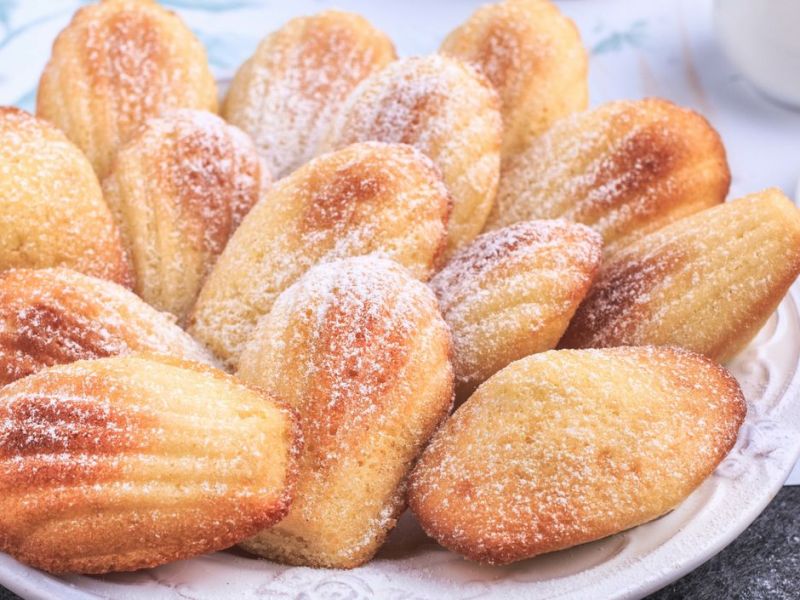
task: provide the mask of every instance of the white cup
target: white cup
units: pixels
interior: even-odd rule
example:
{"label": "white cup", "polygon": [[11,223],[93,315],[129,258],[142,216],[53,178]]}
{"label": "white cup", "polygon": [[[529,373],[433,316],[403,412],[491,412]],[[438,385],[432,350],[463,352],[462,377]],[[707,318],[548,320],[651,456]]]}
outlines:
{"label": "white cup", "polygon": [[800,0],[715,0],[714,9],[715,26],[719,40],[728,57],[747,79],[768,96],[784,104],[800,107]]}

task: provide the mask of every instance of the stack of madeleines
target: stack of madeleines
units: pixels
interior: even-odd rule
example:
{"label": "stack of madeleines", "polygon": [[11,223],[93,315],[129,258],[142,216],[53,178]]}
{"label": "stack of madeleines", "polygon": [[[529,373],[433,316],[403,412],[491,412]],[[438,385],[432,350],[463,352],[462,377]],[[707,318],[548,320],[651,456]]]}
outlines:
{"label": "stack of madeleines", "polygon": [[747,407],[738,383],[722,366],[760,330],[800,272],[800,213],[779,190],[770,189],[725,203],[731,179],[721,138],[702,116],[661,99],[617,101],[587,111],[587,55],[576,27],[547,0],[508,0],[481,8],[447,37],[436,55],[398,59],[390,39],[360,16],[334,11],[293,20],[265,38],[236,74],[218,115],[217,92],[202,46],[177,16],[149,0],[107,0],[81,8],[57,39],[41,79],[35,117],[14,108],[0,108],[0,547],[27,564],[53,572],[99,573],[138,569],[238,545],[251,553],[286,564],[339,568],[358,567],[376,554],[407,505],[427,533],[445,547],[484,564],[505,564],[601,538],[664,515],[690,494],[734,447]]}

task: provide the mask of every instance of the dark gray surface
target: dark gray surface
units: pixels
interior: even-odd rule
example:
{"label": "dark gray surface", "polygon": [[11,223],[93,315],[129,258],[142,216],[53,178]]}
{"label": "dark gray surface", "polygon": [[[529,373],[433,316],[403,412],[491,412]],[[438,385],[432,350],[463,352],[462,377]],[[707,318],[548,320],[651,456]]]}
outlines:
{"label": "dark gray surface", "polygon": [[[721,553],[693,572],[670,586],[650,596],[646,600],[714,600],[723,599],[752,600],[789,600],[800,599],[800,486],[783,488],[761,516],[732,544]],[[0,587],[0,600],[11,600],[19,597]]]}
{"label": "dark gray surface", "polygon": [[800,486],[784,487],[763,513],[743,534],[721,553],[685,577],[668,587],[650,596],[647,600],[717,600],[722,598],[742,600],[791,600],[800,598]]}

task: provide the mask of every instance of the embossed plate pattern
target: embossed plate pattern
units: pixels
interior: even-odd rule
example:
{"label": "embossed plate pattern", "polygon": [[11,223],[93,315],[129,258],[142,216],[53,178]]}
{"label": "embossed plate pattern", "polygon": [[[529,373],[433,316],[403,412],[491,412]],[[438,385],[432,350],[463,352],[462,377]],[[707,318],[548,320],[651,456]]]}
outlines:
{"label": "embossed plate pattern", "polygon": [[800,357],[800,315],[796,290],[788,296],[751,345],[728,366],[742,385],[748,401],[748,414],[735,448],[710,478],[673,512],[653,522],[597,542],[504,567],[483,567],[468,562],[430,542],[407,513],[376,560],[350,572],[281,566],[233,552],[223,552],[134,573],[94,577],[72,576],[54,577],[24,566],[5,555],[0,555],[0,583],[30,598],[80,599],[106,597],[118,599],[311,598],[336,598],[439,599],[457,590],[458,598],[620,598],[637,598],[655,590],[697,566],[727,545],[755,519],[779,489],[800,453],[800,373],[797,368]]}
{"label": "embossed plate pattern", "polygon": [[[233,553],[219,553],[137,573],[98,577],[54,577],[29,568],[0,553],[0,583],[28,598],[68,600],[107,597],[116,599],[235,598],[385,598],[392,600],[458,598],[639,598],[681,576],[723,548],[752,522],[779,489],[800,452],[800,317],[797,291],[787,298],[755,341],[730,366],[744,388],[751,408],[735,450],[710,479],[672,513],[654,522],[598,542],[502,568],[484,568],[467,562],[429,542],[407,515],[376,560],[365,567],[347,572],[282,567]],[[709,114],[724,136],[735,177],[731,197],[796,177],[796,164],[786,160],[796,146],[792,114],[781,114],[785,126],[775,127],[776,110],[734,77],[711,42],[710,3],[685,0],[668,3],[593,1],[560,3],[577,22],[591,54],[590,83],[593,105],[613,98],[660,94]],[[293,15],[314,12],[330,4],[321,0],[161,0],[182,15],[205,43],[215,72],[226,79],[248,54],[261,36]],[[0,102],[33,108],[37,76],[47,58],[52,38],[84,0],[0,0]],[[337,0],[336,5],[363,13],[393,36],[402,55],[433,52],[442,36],[485,0],[374,2],[367,0]],[[755,152],[752,139],[760,140]]]}

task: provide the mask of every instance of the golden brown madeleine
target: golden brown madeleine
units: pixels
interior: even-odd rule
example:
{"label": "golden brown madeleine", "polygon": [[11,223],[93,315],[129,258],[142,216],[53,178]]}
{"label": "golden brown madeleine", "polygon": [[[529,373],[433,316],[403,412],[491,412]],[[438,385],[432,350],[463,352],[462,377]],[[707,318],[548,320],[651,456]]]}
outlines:
{"label": "golden brown madeleine", "polygon": [[353,92],[332,128],[327,144],[332,149],[354,142],[370,140],[411,144],[430,157],[441,171],[442,178],[453,197],[454,203],[448,237],[448,253],[473,239],[482,229],[496,196],[500,160],[501,122],[497,94],[486,79],[465,63],[441,55],[400,59],[363,81]]}
{"label": "golden brown madeleine", "polygon": [[103,182],[103,193],[119,226],[134,268],[136,292],[151,305],[183,318],[193,304],[202,282],[229,238],[270,180],[251,140],[242,132],[209,112],[183,109],[171,112],[162,117],[150,119],[130,141],[122,147],[114,160],[110,174]]}
{"label": "golden brown madeleine", "polygon": [[509,157],[522,148],[535,136],[544,132],[553,121],[573,112],[586,109],[588,102],[588,57],[575,24],[563,15],[550,0],[506,0],[501,2],[482,6],[462,25],[449,34],[440,48],[441,53],[460,58],[474,65],[485,74],[498,91],[502,102],[503,131],[503,157]]}
{"label": "golden brown madeleine", "polygon": [[677,348],[627,347],[603,350],[549,351],[516,361],[490,378],[439,430],[417,464],[410,479],[409,503],[423,528],[442,545],[475,561],[492,564],[505,564],[605,537],[664,515],[689,495],[715,468],[733,446],[747,407],[736,380],[723,368],[701,356]]}
{"label": "golden brown madeleine", "polygon": [[116,149],[149,117],[157,116],[165,110],[179,108],[192,108],[217,111],[216,85],[208,65],[204,48],[177,15],[164,9],[152,0],[103,0],[77,11],[71,22],[57,37],[39,84],[37,99],[37,115],[54,123],[87,155],[99,177],[106,176]]}
{"label": "golden brown madeleine", "polygon": [[584,225],[555,220],[523,222],[480,236],[457,252],[448,264],[430,282],[453,336],[457,399],[465,400],[480,383],[510,363],[525,356],[554,348],[566,329],[575,311],[589,289],[600,263],[603,245],[599,234]]}
{"label": "golden brown madeleine", "polygon": [[158,312],[130,291],[112,282],[91,277],[63,268],[34,270],[12,269],[0,274],[0,386],[50,366],[88,359],[142,352],[165,354],[209,364],[214,362],[210,354],[172,321],[168,316]]}
{"label": "golden brown madeleine", "polygon": [[21,110],[9,107],[0,107],[0,271],[11,268],[35,268],[63,266],[126,285],[131,285],[131,273],[120,238],[109,210],[103,199],[100,186],[91,166],[84,156],[59,130]]}
{"label": "golden brown madeleine", "polygon": [[432,274],[445,244],[449,197],[432,162],[410,146],[396,144],[362,143],[318,157],[275,184],[248,214],[228,244],[202,288],[189,320],[190,331],[230,365],[235,366],[246,341],[259,318],[268,313],[277,296],[315,264],[345,257],[377,253],[402,263],[416,278],[427,279]]}
{"label": "golden brown madeleine", "polygon": [[283,177],[311,159],[317,152],[324,135],[350,93],[360,81],[396,58],[394,47],[390,39],[361,16],[341,11],[329,10],[311,16],[292,19],[261,42],[254,55],[240,67],[232,83],[223,107],[223,116],[252,136],[273,175]]}
{"label": "golden brown madeleine", "polygon": [[609,102],[593,110],[566,117],[504,164],[496,203],[486,228],[495,229],[518,221],[542,218],[562,218],[591,225],[603,235],[607,254],[646,233],[687,215],[723,202],[728,191],[730,178],[725,151],[718,134],[701,115],[660,99]]}
{"label": "golden brown madeleine", "polygon": [[246,550],[286,564],[349,569],[367,561],[376,553],[405,506],[405,481],[414,460],[452,405],[453,371],[449,361],[450,335],[431,291],[395,262],[365,255],[314,267],[277,299],[270,313],[260,321],[241,360],[240,378],[269,390],[287,402],[298,413],[305,444],[300,461],[296,498],[285,520],[241,544]]}
{"label": "golden brown madeleine", "polygon": [[293,415],[265,393],[240,383],[220,371],[174,358],[137,356],[107,358],[52,367],[0,389],[0,548],[23,562],[51,572],[99,573],[134,570],[225,548],[278,521],[287,511],[293,494],[299,438]]}
{"label": "golden brown madeleine", "polygon": [[778,190],[773,188],[692,215],[640,239],[604,263],[595,282],[560,343],[561,347],[599,347],[648,344],[681,346],[721,362],[731,359],[752,339],[774,311],[800,272],[800,211]]}

